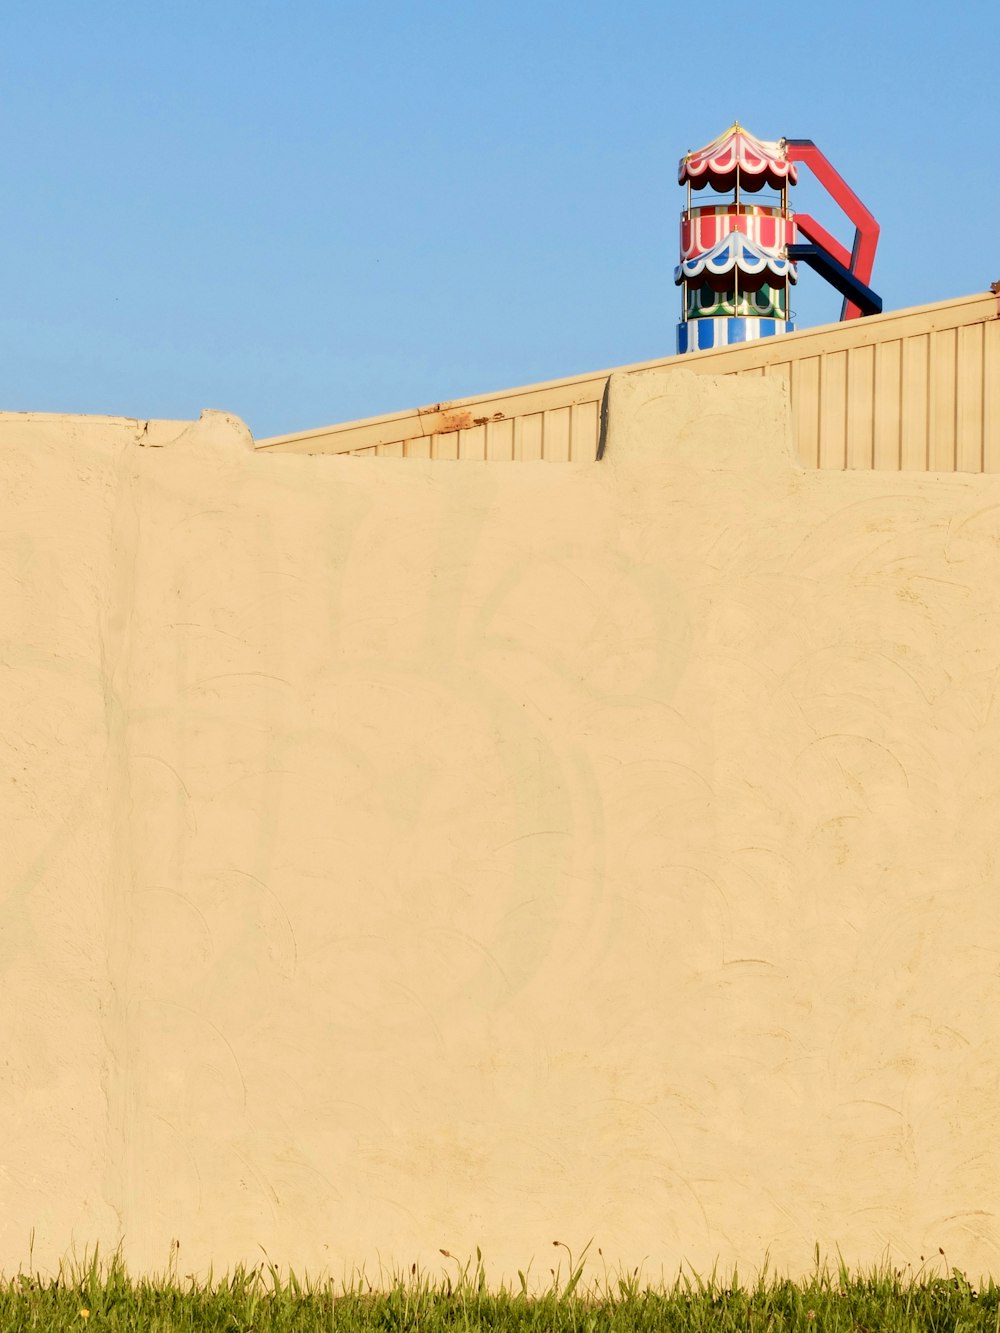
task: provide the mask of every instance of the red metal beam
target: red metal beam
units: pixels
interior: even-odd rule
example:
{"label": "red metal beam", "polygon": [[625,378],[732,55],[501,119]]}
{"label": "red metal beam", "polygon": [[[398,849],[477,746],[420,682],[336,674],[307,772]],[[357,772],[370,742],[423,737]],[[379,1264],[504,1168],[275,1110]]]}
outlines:
{"label": "red metal beam", "polygon": [[[880,231],[877,221],[813,142],[806,139],[786,139],[786,150],[789,160],[807,165],[856,228],[851,254],[807,214],[797,216],[796,223],[809,238],[825,248],[867,287],[870,282]],[[842,320],[861,317],[862,312],[859,307],[845,298],[841,314]]]}
{"label": "red metal beam", "polygon": [[850,269],[852,262],[852,254],[810,215],[796,212],[795,217],[796,229],[810,240],[822,246],[844,267]]}

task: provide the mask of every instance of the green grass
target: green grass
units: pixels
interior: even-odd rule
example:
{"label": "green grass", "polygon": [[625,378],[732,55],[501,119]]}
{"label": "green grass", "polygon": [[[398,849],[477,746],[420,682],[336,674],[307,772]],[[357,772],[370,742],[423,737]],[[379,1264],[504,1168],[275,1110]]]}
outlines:
{"label": "green grass", "polygon": [[766,1274],[751,1285],[680,1275],[674,1283],[653,1288],[640,1282],[638,1273],[624,1276],[608,1274],[584,1283],[584,1262],[570,1259],[568,1275],[556,1268],[548,1291],[533,1295],[523,1274],[516,1289],[489,1287],[481,1261],[457,1269],[455,1277],[429,1281],[414,1270],[378,1288],[361,1276],[348,1286],[307,1282],[267,1266],[239,1270],[218,1280],[131,1279],[120,1262],[90,1262],[49,1279],[22,1274],[0,1282],[0,1330],[86,1330],[199,1331],[223,1333],[265,1333],[272,1330],[402,1333],[404,1329],[462,1333],[466,1330],[644,1333],[648,1330],[730,1330],[734,1333],[839,1330],[843,1333],[963,1333],[966,1329],[1000,1333],[1000,1289],[991,1282],[977,1289],[956,1270],[949,1276],[911,1274],[885,1267],[864,1275],[819,1267],[808,1281],[797,1283]]}

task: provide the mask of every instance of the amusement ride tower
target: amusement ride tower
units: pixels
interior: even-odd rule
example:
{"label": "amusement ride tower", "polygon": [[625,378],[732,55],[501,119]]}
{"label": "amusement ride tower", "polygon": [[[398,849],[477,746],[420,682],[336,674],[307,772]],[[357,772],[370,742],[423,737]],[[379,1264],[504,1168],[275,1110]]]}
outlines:
{"label": "amusement ride tower", "polygon": [[[879,312],[882,301],[868,287],[879,231],[876,221],[810,140],[760,141],[737,122],[701,150],[688,152],[679,164],[678,181],[687,187],[687,205],[681,216],[681,257],[673,276],[682,293],[682,310],[677,332],[678,353],[694,352],[793,331],[789,289],[797,280],[796,259],[808,263],[844,295],[841,319]],[[809,215],[794,215],[788,205],[788,190],[797,183],[796,161],[807,165],[856,226],[853,251],[849,252]],[[709,204],[693,204],[693,192],[708,189],[717,197]],[[800,232],[808,239],[802,244],[796,238]]]}
{"label": "amusement ride tower", "polygon": [[[797,280],[796,269],[787,256],[787,246],[795,240],[795,224],[788,208],[788,186],[797,182],[796,166],[786,158],[784,143],[760,141],[737,123],[701,150],[690,152],[679,163],[679,182],[687,185],[687,206],[681,217],[681,262],[675,271],[675,283],[682,288],[682,310],[677,349],[681,353],[746,341],[792,330],[789,312],[789,285]],[[692,193],[706,188],[728,198],[693,206]],[[765,187],[778,196],[757,202]]]}

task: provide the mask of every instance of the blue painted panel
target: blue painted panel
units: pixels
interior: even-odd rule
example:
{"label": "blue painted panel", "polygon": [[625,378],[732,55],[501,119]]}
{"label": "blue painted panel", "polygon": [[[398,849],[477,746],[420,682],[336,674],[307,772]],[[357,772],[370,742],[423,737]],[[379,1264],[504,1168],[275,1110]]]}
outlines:
{"label": "blue painted panel", "polygon": [[677,353],[682,354],[743,343],[796,330],[793,322],[769,318],[735,317],[697,319],[679,323],[677,327]]}

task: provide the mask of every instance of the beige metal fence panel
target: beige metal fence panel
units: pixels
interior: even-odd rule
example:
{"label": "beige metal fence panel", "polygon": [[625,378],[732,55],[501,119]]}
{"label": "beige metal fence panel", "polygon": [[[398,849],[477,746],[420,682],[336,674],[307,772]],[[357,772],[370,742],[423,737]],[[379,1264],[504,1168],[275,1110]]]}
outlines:
{"label": "beige metal fence panel", "polygon": [[428,459],[432,457],[432,443],[433,437],[419,437],[404,441],[404,457],[409,458],[424,458]]}
{"label": "beige metal fence panel", "polygon": [[874,345],[873,394],[879,410],[873,412],[873,467],[881,471],[898,471],[901,466],[901,340],[894,340]]}
{"label": "beige metal fence panel", "polygon": [[1000,471],[1000,322],[995,321],[985,325],[983,329],[984,347],[983,426],[983,466],[985,471],[992,472]]}
{"label": "beige metal fence panel", "polygon": [[847,354],[847,386],[846,399],[847,421],[847,468],[871,470],[874,464],[874,360],[875,346],[864,346],[852,349]]}
{"label": "beige metal fence panel", "polygon": [[460,432],[449,432],[430,436],[431,457],[437,460],[458,460],[459,456]]}
{"label": "beige metal fence panel", "polygon": [[[274,449],[282,452],[356,454],[370,447],[420,439],[432,439],[431,456],[437,458],[439,442],[449,436],[462,434],[503,421],[548,414],[581,406],[580,429],[586,431],[592,421],[597,421],[610,371],[601,372],[514,389],[501,393],[476,397],[269,438],[256,442],[257,449]],[[441,450],[441,457],[461,457],[452,444],[445,444]],[[556,438],[561,428],[555,426]]]}
{"label": "beige metal fence panel", "polygon": [[956,470],[974,472],[983,470],[984,385],[983,372],[984,366],[985,324],[957,329],[956,368]]}
{"label": "beige metal fence panel", "polygon": [[486,427],[486,457],[488,461],[513,461],[514,455],[513,430],[514,420],[509,417],[503,420],[489,423]]}
{"label": "beige metal fence panel", "polygon": [[933,471],[955,471],[956,376],[955,372],[956,330],[949,329],[929,333],[929,363],[930,367],[928,413],[928,468]]}
{"label": "beige metal fence panel", "polygon": [[[573,462],[593,460],[597,455],[600,433],[600,402],[595,399],[538,412],[488,421],[481,426],[430,436],[428,450],[419,455],[439,459],[458,459],[496,462],[525,461]],[[414,449],[406,456],[419,456]],[[355,448],[344,452],[357,453]]]}
{"label": "beige metal fence panel", "polygon": [[[895,471],[1000,471],[1000,327],[997,298],[987,293],[744,344],[623,367],[618,373],[638,373],[655,368],[718,375],[778,377],[787,383],[799,462],[807,468]],[[256,447],[295,452],[499,462],[585,462],[597,457],[601,446],[602,408],[610,371],[604,371],[260,441]]]}
{"label": "beige metal fence panel", "polygon": [[567,408],[553,409],[545,414],[543,441],[543,459],[552,462],[570,462],[571,450],[571,409]]}
{"label": "beige metal fence panel", "polygon": [[820,467],[842,470],[846,467],[846,440],[847,350],[836,350],[822,355],[820,359]]}
{"label": "beige metal fence panel", "polygon": [[700,373],[744,375],[758,370],[787,378],[799,461],[808,468],[843,469],[971,471],[1000,470],[1000,327],[996,297],[979,295],[709,352],[677,360],[677,364]]}
{"label": "beige metal fence panel", "polygon": [[926,470],[928,465],[928,433],[929,335],[915,334],[900,341],[901,367],[900,397],[902,406],[901,417],[901,467],[903,471]]}
{"label": "beige metal fence panel", "polygon": [[458,457],[463,460],[476,461],[484,461],[486,457],[486,424],[470,426],[472,427],[458,431]]}
{"label": "beige metal fence panel", "polygon": [[600,442],[600,419],[601,403],[596,400],[575,403],[571,409],[570,446],[570,457],[573,462],[591,461],[596,457]]}
{"label": "beige metal fence panel", "polygon": [[541,461],[543,456],[542,448],[544,417],[544,413],[534,413],[515,418],[514,457],[516,461]]}

